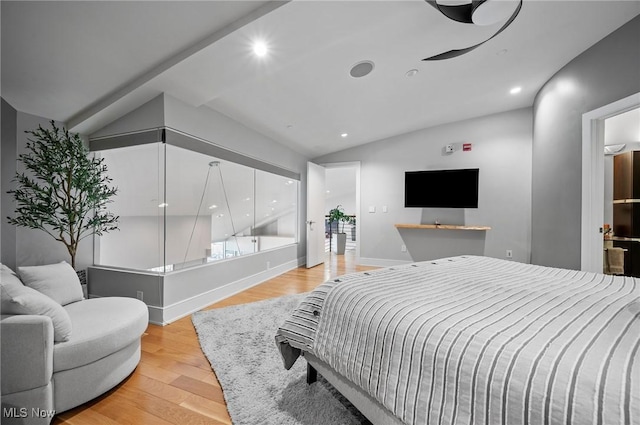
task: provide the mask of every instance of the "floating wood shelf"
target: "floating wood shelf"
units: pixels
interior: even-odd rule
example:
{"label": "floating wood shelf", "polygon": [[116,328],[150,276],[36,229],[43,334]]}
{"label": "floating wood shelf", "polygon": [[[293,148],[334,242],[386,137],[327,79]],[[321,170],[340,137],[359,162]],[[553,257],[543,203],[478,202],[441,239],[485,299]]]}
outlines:
{"label": "floating wood shelf", "polygon": [[466,226],[462,225],[434,224],[395,224],[395,228],[414,229],[432,229],[455,230],[469,230],[482,231],[491,230],[491,227],[487,226]]}

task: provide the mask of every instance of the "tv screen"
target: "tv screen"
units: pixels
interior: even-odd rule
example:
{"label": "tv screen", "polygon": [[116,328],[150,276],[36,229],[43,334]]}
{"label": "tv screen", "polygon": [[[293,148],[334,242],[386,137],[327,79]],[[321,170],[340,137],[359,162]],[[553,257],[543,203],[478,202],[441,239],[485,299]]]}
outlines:
{"label": "tv screen", "polygon": [[406,171],[405,176],[405,207],[434,208],[478,208],[478,193],[479,169],[455,169],[448,170]]}

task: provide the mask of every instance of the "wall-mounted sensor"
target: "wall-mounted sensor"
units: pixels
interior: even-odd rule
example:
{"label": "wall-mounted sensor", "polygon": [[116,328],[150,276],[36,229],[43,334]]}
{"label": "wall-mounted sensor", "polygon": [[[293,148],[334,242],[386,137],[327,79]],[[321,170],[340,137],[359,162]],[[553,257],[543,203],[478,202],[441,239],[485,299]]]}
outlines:
{"label": "wall-mounted sensor", "polygon": [[445,151],[447,153],[453,153],[454,151],[454,146],[452,144],[448,144],[447,146],[446,144]]}

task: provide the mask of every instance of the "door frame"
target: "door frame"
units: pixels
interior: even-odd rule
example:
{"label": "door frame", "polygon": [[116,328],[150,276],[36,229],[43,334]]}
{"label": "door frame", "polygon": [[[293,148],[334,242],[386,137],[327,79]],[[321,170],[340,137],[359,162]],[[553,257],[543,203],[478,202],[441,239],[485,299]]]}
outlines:
{"label": "door frame", "polygon": [[[305,264],[306,268],[312,268],[325,262],[325,254],[324,250],[325,244],[325,240],[324,211],[319,215],[317,209],[311,211],[312,200],[316,200],[315,194],[321,197],[321,208],[324,210],[325,200],[325,183],[326,167],[307,160],[306,192],[305,234],[306,238],[305,255],[306,259]],[[319,183],[320,173],[322,183],[311,189],[312,181]],[[319,238],[320,233],[323,239],[317,239],[313,237],[314,235]],[[316,230],[312,232],[312,226],[316,225]],[[315,193],[315,190],[321,190],[323,193]],[[319,174],[317,178],[311,176],[316,174]],[[318,173],[313,170],[318,170]]]}
{"label": "door frame", "polygon": [[604,215],[604,120],[636,108],[640,106],[640,92],[632,95],[583,114],[582,119],[582,201],[581,224],[581,270],[602,273],[602,260],[603,240],[601,230],[603,225]]}
{"label": "door frame", "polygon": [[356,227],[356,251],[355,258],[356,264],[360,264],[361,230],[361,221],[363,216],[360,203],[361,175],[361,161],[348,161],[344,162],[320,163],[325,169],[336,168],[355,168],[356,176],[356,198],[355,202],[357,214]]}

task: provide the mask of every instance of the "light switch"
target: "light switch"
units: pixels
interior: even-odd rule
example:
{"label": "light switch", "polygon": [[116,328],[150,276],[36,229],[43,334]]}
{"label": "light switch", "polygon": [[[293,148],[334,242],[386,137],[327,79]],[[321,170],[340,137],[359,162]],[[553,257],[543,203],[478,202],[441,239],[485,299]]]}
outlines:
{"label": "light switch", "polygon": [[369,213],[375,213],[376,211],[376,207],[374,206],[369,206]]}
{"label": "light switch", "polygon": [[387,213],[388,212],[388,208],[385,204],[383,207],[382,205],[382,211],[383,213]]}

